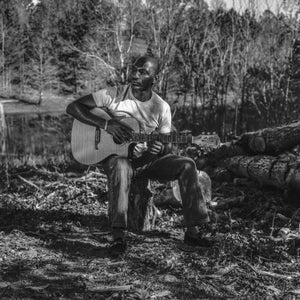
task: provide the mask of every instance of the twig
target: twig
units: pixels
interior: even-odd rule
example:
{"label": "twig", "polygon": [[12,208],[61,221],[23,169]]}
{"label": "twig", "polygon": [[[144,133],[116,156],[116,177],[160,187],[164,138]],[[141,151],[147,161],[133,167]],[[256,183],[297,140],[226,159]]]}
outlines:
{"label": "twig", "polygon": [[297,277],[300,277],[300,274],[298,273],[293,274],[289,275],[280,274],[272,272],[260,270],[253,266],[249,263],[241,259],[237,258],[239,261],[245,264],[252,269],[255,273],[259,275],[263,275],[272,277],[282,279],[291,280]]}
{"label": "twig", "polygon": [[110,292],[127,291],[131,289],[132,287],[132,285],[125,285],[123,286],[101,286],[96,288],[88,289],[89,292],[102,293]]}
{"label": "twig", "polygon": [[257,273],[261,275],[264,275],[276,278],[284,279],[288,280],[292,280],[294,278],[299,276],[286,275],[270,272],[269,271],[257,270]]}
{"label": "twig", "polygon": [[214,274],[209,274],[205,275],[198,275],[197,277],[201,279],[219,279],[223,276],[222,275]]}
{"label": "twig", "polygon": [[223,269],[218,270],[216,273],[212,274],[198,275],[198,278],[205,279],[219,279],[223,276],[227,274],[233,270],[239,265],[237,264],[233,264]]}
{"label": "twig", "polygon": [[154,299],[168,296],[172,293],[169,291],[161,291],[163,292],[158,292],[154,294],[150,297],[150,299]]}
{"label": "twig", "polygon": [[273,235],[273,234],[275,227],[274,228],[275,224],[276,213],[273,214],[272,225],[270,235],[271,238]]}
{"label": "twig", "polygon": [[24,182],[29,185],[33,187],[42,192],[44,192],[43,189],[42,189],[35,184],[30,181],[25,179],[19,175],[17,177]]}

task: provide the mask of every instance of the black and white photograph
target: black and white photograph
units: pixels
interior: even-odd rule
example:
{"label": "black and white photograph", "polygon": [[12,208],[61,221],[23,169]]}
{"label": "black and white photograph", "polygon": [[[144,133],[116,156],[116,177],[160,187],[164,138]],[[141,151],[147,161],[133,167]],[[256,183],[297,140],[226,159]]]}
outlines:
{"label": "black and white photograph", "polygon": [[170,300],[231,299],[300,300],[300,0],[0,0],[0,300]]}

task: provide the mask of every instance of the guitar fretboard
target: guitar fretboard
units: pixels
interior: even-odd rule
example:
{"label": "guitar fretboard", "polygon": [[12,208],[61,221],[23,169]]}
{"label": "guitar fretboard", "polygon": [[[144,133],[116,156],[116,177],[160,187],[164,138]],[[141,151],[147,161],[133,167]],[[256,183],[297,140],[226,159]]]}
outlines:
{"label": "guitar fretboard", "polygon": [[150,142],[155,140],[159,140],[163,143],[170,143],[179,144],[188,143],[192,143],[193,138],[191,134],[182,134],[172,133],[167,135],[154,133],[153,134],[139,133],[135,133],[137,132],[133,133],[133,142]]}

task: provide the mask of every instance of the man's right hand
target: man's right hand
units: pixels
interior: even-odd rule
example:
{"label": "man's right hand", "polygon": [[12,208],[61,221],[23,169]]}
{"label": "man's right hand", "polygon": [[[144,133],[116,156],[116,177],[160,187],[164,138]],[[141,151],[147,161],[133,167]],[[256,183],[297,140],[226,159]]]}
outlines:
{"label": "man's right hand", "polygon": [[120,143],[128,142],[132,140],[132,136],[133,130],[131,127],[126,124],[122,122],[120,118],[115,118],[108,120],[107,126],[107,130],[106,131],[114,137],[116,143]]}

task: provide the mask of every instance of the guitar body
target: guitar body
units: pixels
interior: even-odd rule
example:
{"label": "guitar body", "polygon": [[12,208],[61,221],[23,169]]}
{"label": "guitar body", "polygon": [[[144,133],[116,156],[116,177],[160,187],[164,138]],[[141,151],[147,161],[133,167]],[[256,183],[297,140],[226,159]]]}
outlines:
{"label": "guitar body", "polygon": [[[92,126],[85,124],[77,120],[74,120],[72,129],[71,140],[71,146],[73,157],[80,163],[86,165],[90,165],[95,164],[100,162],[109,156],[113,154],[126,157],[128,156],[128,150],[130,143],[126,143],[120,144],[115,143],[112,136],[102,129],[96,128]],[[134,131],[139,132],[139,125],[137,121],[133,118],[124,118],[122,121],[131,127]],[[99,108],[94,108],[91,112],[96,115],[107,120],[111,119],[111,116],[103,110]]]}

